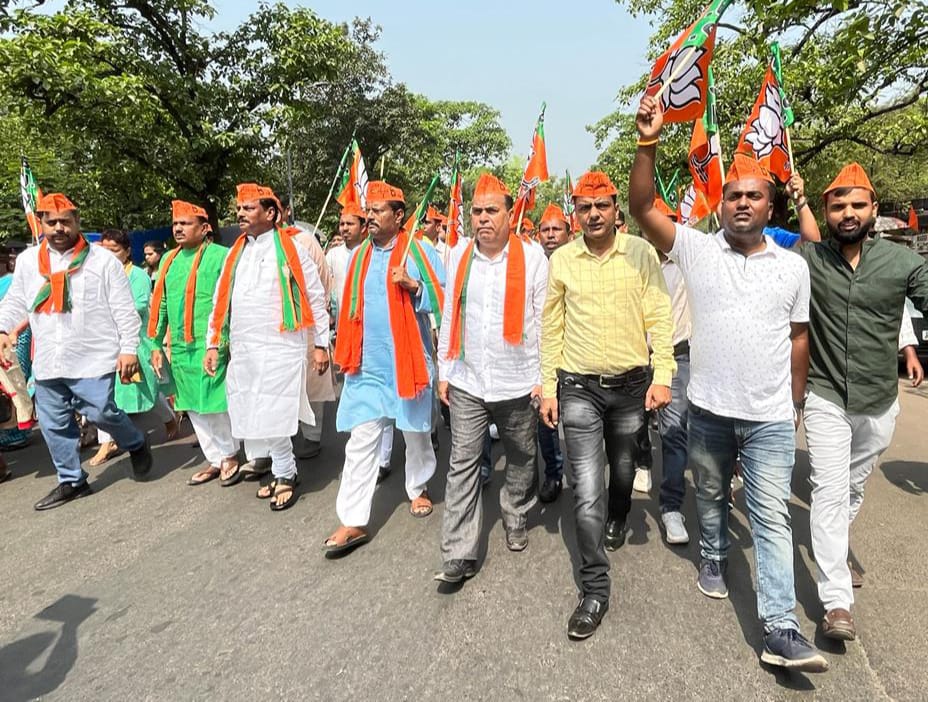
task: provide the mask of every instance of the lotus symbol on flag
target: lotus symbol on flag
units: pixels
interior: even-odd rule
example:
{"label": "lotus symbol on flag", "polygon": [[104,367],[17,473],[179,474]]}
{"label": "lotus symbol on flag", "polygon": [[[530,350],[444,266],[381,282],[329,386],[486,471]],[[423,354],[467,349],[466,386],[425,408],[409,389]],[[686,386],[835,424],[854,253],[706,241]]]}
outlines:
{"label": "lotus symbol on flag", "polygon": [[708,171],[708,167],[715,155],[710,147],[705,152],[702,158],[695,153],[690,157],[691,173],[703,183],[708,183],[710,179]]}
{"label": "lotus symbol on flag", "polygon": [[751,145],[757,160],[770,156],[776,148],[786,151],[784,134],[781,115],[782,111],[779,91],[769,83],[766,88],[765,101],[759,108],[758,115],[749,125],[744,140]]}
{"label": "lotus symbol on flag", "polygon": [[695,191],[693,187],[689,187],[686,191],[684,196],[680,204],[680,211],[681,217],[687,225],[692,225],[691,217],[695,201]]}
{"label": "lotus symbol on flag", "polygon": [[[701,46],[694,49],[689,47],[676,50],[667,60],[659,76],[651,80],[646,91],[653,87],[669,83],[661,96],[661,109],[665,112],[671,109],[681,109],[694,102],[700,102],[702,95],[699,85],[705,78],[699,62],[708,50]],[[677,65],[685,59],[686,63],[682,66]]]}

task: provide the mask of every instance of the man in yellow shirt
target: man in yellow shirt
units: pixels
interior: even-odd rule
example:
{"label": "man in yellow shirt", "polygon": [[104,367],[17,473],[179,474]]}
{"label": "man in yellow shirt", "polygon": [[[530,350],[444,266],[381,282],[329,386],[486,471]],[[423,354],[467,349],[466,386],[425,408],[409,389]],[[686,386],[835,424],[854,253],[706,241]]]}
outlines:
{"label": "man in yellow shirt", "polygon": [[[609,564],[604,548],[616,549],[624,543],[637,453],[637,436],[645,421],[645,410],[660,409],[671,402],[671,382],[675,367],[671,340],[672,328],[670,301],[655,249],[643,239],[616,232],[617,190],[605,173],[588,171],[577,182],[572,195],[583,236],[555,251],[550,259],[549,280],[542,325],[543,422],[553,429],[562,418],[569,462],[579,553],[580,602],[568,622],[568,636],[576,640],[592,636],[608,608],[610,591]],[[610,482],[620,489],[612,491],[607,520],[605,474],[607,458],[610,469]],[[651,339],[653,354],[649,354],[647,334]]]}

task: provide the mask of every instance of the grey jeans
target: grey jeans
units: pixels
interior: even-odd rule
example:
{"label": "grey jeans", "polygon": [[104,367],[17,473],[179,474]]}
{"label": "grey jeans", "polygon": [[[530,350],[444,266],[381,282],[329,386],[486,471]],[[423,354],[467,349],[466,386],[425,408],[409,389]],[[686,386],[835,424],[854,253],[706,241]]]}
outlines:
{"label": "grey jeans", "polygon": [[441,547],[443,562],[455,559],[476,560],[483,513],[480,468],[484,437],[491,421],[497,425],[506,457],[505,483],[499,495],[503,521],[508,528],[525,527],[527,513],[536,502],[537,474],[535,469],[537,417],[528,395],[506,401],[488,402],[452,386],[449,391],[452,442],[445,498]]}

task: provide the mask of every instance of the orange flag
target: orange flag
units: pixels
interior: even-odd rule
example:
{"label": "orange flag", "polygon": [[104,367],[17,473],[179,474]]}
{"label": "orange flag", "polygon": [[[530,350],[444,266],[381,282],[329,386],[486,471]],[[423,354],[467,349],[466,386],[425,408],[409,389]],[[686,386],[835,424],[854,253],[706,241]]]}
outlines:
{"label": "orange flag", "polygon": [[678,221],[683,224],[691,226],[709,216],[713,211],[703,193],[691,184],[688,188],[680,202],[677,212]]}
{"label": "orange flag", "polygon": [[693,188],[702,195],[710,210],[714,210],[722,199],[723,179],[721,154],[718,133],[707,135],[703,119],[697,119],[694,124],[689,150],[688,166],[693,179]]}
{"label": "orange flag", "polygon": [[513,211],[514,223],[518,222],[519,217],[531,211],[535,205],[535,190],[540,183],[548,180],[547,162],[544,129],[544,115],[547,104],[543,103],[533,136],[531,153],[521,182]]}
{"label": "orange flag", "polygon": [[736,151],[751,155],[783,183],[787,182],[791,176],[792,172],[787,141],[782,95],[772,65],[767,70],[761,89],[750,116],[740,137]]}
{"label": "orange flag", "polygon": [[912,205],[910,207],[908,218],[908,227],[918,234],[919,231],[919,223],[917,214]]}

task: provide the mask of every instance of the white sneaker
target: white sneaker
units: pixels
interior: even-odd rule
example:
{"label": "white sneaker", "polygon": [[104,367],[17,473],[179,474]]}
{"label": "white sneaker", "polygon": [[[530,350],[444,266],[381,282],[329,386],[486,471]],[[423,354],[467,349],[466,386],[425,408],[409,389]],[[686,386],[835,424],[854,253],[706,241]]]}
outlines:
{"label": "white sneaker", "polygon": [[494,423],[489,424],[489,434],[492,441],[498,441],[500,437],[499,438],[498,426]]}
{"label": "white sneaker", "polygon": [[689,535],[684,525],[685,519],[681,513],[676,511],[670,511],[662,514],[661,519],[664,526],[665,540],[668,544],[687,544],[689,541]]}
{"label": "white sneaker", "polygon": [[636,468],[633,486],[633,491],[644,493],[646,494],[650,492],[652,486],[652,482],[650,470],[641,468]]}

